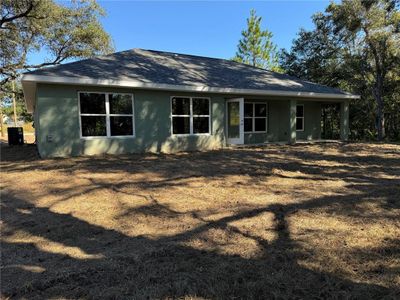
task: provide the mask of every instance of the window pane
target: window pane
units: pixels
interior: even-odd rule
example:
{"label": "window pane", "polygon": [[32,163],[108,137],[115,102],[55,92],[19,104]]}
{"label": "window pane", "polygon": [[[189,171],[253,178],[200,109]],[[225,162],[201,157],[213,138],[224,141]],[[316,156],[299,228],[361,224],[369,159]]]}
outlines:
{"label": "window pane", "polygon": [[106,113],[105,104],[105,94],[91,93],[80,93],[80,105],[81,113],[94,114],[104,114]]}
{"label": "window pane", "polygon": [[255,104],[255,116],[258,117],[266,117],[267,115],[267,105],[265,104]]}
{"label": "window pane", "polygon": [[110,116],[110,122],[111,136],[122,136],[133,135],[133,130],[132,117],[128,116],[117,116],[119,117],[114,116]]}
{"label": "window pane", "polygon": [[244,116],[247,117],[252,117],[253,115],[253,104],[251,103],[245,103],[244,106]]}
{"label": "window pane", "polygon": [[106,117],[104,116],[81,116],[82,136],[106,136]]}
{"label": "window pane", "polygon": [[208,99],[200,98],[193,98],[193,115],[209,115],[209,101]]}
{"label": "window pane", "polygon": [[172,100],[172,114],[175,115],[190,115],[190,99],[188,98],[178,98],[174,97]]}
{"label": "window pane", "polygon": [[266,118],[255,118],[255,131],[266,131]]}
{"label": "window pane", "polygon": [[119,94],[110,94],[109,97],[110,110],[110,114],[132,114],[132,97],[131,95]]}
{"label": "window pane", "polygon": [[209,117],[193,117],[193,133],[209,133]]}
{"label": "window pane", "polygon": [[303,117],[304,115],[304,106],[300,105],[299,104],[296,108],[296,117]]}
{"label": "window pane", "polygon": [[301,130],[305,129],[303,127],[303,118],[296,118],[296,130]]}
{"label": "window pane", "polygon": [[252,118],[245,118],[244,121],[244,131],[247,132],[252,132],[253,130]]}
{"label": "window pane", "polygon": [[190,132],[190,117],[173,117],[173,134],[189,134]]}

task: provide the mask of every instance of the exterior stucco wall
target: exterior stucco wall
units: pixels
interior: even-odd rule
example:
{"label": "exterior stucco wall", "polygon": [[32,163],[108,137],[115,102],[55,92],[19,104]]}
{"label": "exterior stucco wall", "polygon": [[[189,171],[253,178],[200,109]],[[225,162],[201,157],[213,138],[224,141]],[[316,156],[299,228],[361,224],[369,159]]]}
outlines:
{"label": "exterior stucco wall", "polygon": [[[87,155],[98,154],[116,154],[142,152],[168,152],[216,149],[226,146],[225,111],[225,103],[227,98],[236,98],[231,95],[189,93],[113,88],[42,84],[38,84],[36,97],[35,116],[36,137],[39,152],[42,157]],[[134,97],[134,109],[135,137],[124,137],[84,139],[80,138],[78,91],[117,92],[132,93]],[[171,135],[170,96],[186,96],[203,96],[211,98],[211,135],[187,136]],[[266,101],[268,105],[267,133],[245,133],[245,144],[254,144],[270,142],[288,142],[290,130],[290,99],[253,99],[258,102]],[[320,139],[321,106],[320,102],[303,100],[296,103],[304,104],[305,120],[305,128],[303,132],[297,130],[297,140],[308,139]]]}
{"label": "exterior stucco wall", "polygon": [[288,124],[289,120],[288,107],[288,100],[261,100],[257,99],[255,100],[248,100],[248,102],[266,102],[268,107],[267,120],[267,133],[245,133],[245,144],[257,144],[269,142],[287,141]]}
{"label": "exterior stucco wall", "polygon": [[[38,85],[37,92],[37,102],[36,109],[40,126],[37,138],[39,152],[42,157],[57,156],[67,156],[101,154],[115,154],[141,152],[168,152],[215,149],[223,147],[226,143],[224,137],[224,117],[225,99],[218,95],[203,95],[211,98],[211,135],[189,136],[177,136],[171,135],[170,106],[170,97],[174,95],[184,96],[184,93],[164,92],[124,89],[106,88],[81,86],[53,85]],[[134,107],[135,137],[126,137],[84,139],[80,138],[78,98],[78,91],[119,92],[130,93],[134,94]]]}
{"label": "exterior stucco wall", "polygon": [[[289,138],[290,126],[290,121],[289,106],[290,100],[254,100],[260,102],[266,101],[268,105],[267,133],[245,133],[245,144],[257,144],[271,142],[287,142]],[[321,133],[321,103],[314,101],[297,101],[297,104],[301,104],[304,105],[304,131],[296,131],[297,140],[313,140],[320,139]]]}
{"label": "exterior stucco wall", "polygon": [[303,101],[297,101],[297,104],[301,104],[304,105],[304,131],[296,131],[297,140],[313,140],[321,138],[321,102]]}

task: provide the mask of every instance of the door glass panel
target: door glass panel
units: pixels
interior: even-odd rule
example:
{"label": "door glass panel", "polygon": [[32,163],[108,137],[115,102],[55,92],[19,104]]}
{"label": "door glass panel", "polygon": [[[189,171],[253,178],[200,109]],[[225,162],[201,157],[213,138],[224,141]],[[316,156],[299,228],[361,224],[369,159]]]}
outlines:
{"label": "door glass panel", "polygon": [[240,107],[239,102],[228,102],[228,138],[240,138]]}

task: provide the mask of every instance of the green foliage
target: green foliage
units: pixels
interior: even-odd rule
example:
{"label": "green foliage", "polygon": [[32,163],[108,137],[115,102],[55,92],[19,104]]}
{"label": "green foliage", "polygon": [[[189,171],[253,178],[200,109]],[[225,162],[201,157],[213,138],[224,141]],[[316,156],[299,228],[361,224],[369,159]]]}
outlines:
{"label": "green foliage", "polygon": [[339,139],[340,137],[340,105],[338,104],[325,104],[323,105],[322,105],[321,128],[321,138],[324,139]]}
{"label": "green foliage", "polygon": [[248,64],[257,67],[267,69],[274,71],[281,71],[279,64],[279,58],[276,46],[272,41],[273,34],[266,29],[262,31],[261,26],[262,18],[256,15],[255,9],[250,11],[250,16],[247,20],[247,29],[241,32],[242,37],[239,42],[237,51],[235,57],[232,59],[238,62]]}
{"label": "green foliage", "polygon": [[[22,88],[20,84],[16,84],[14,93],[16,102],[16,108],[17,116],[18,120],[23,120],[26,122],[33,122],[32,115],[27,112],[25,102],[23,95]],[[13,104],[12,92],[2,92],[1,94],[0,105],[2,110],[2,114],[8,117],[13,120],[14,111]],[[5,89],[12,91],[11,83],[9,82],[4,85],[6,85]]]}
{"label": "green foliage", "polygon": [[[1,89],[5,90],[6,83],[18,77],[21,72],[57,64],[70,59],[88,57],[112,51],[110,36],[103,29],[99,21],[104,12],[98,4],[93,0],[72,1],[68,3],[50,0],[2,0],[0,24],[0,54],[2,58],[0,68],[0,77]],[[36,51],[43,51],[48,53],[48,57],[38,64],[30,64],[28,58],[29,54]]]}
{"label": "green foliage", "polygon": [[353,138],[362,139],[369,139],[376,135],[381,140],[385,135],[391,139],[398,139],[400,135],[400,83],[400,34],[400,15],[396,1],[385,0],[367,1],[357,0],[351,1],[345,0],[338,4],[332,2],[327,8],[324,14],[320,13],[313,16],[315,29],[311,31],[301,30],[290,51],[281,51],[281,66],[287,73],[304,79],[339,88],[361,95],[361,99],[353,100],[350,107],[351,133]]}

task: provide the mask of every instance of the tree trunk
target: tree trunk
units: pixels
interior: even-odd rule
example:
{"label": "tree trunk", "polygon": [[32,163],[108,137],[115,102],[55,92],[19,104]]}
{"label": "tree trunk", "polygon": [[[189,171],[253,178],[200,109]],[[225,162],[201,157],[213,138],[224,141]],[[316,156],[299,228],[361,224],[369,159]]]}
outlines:
{"label": "tree trunk", "polygon": [[16,104],[15,87],[15,83],[16,82],[12,81],[12,91],[13,107],[13,114],[14,122],[14,126],[17,127],[17,119]]}
{"label": "tree trunk", "polygon": [[0,134],[2,138],[4,136],[4,132],[3,115],[2,105],[3,97],[2,99],[3,95],[3,92],[0,91]]}
{"label": "tree trunk", "polygon": [[376,111],[377,119],[376,117],[377,126],[378,140],[381,141],[384,139],[385,135],[385,121],[384,112],[383,91],[383,80],[382,76],[377,75],[376,81],[374,89],[374,97],[376,101],[377,105],[377,113]]}

